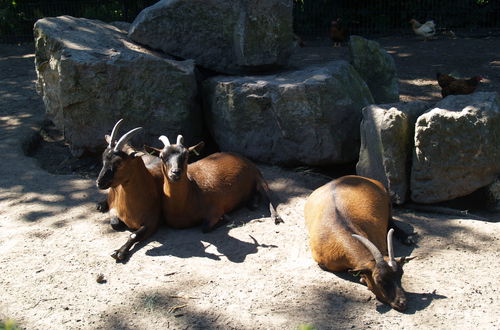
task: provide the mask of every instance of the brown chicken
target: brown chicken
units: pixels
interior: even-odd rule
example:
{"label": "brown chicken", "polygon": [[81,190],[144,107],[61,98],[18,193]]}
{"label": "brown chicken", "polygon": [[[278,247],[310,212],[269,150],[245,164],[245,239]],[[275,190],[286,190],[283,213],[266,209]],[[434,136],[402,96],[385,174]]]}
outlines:
{"label": "brown chicken", "polygon": [[474,92],[482,78],[479,76],[475,76],[471,78],[465,79],[459,79],[455,78],[450,75],[446,74],[442,74],[438,72],[436,76],[438,83],[442,90],[441,92],[443,98],[449,95],[457,95],[470,94]]}
{"label": "brown chicken", "polygon": [[349,37],[349,30],[343,26],[341,18],[337,18],[337,19],[331,22],[331,24],[329,32],[330,38],[333,42],[333,46],[340,46],[344,43],[346,43]]}

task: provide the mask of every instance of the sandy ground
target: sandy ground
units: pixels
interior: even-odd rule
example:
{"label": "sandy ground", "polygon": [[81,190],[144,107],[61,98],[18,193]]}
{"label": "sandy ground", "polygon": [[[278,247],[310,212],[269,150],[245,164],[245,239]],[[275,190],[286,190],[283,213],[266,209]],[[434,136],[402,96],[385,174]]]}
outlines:
{"label": "sandy ground", "polygon": [[[499,213],[487,213],[484,220],[416,212],[401,208],[395,210],[396,218],[405,230],[419,232],[419,241],[415,247],[407,247],[396,243],[396,256],[411,255],[418,257],[405,266],[403,286],[408,293],[408,311],[400,313],[376,301],[372,293],[350,276],[322,271],[311,258],[302,213],[305,200],[311,191],[329,180],[321,175],[266,166],[259,166],[282,202],[278,209],[286,223],[276,226],[268,217],[264,206],[254,212],[244,209],[234,212],[230,223],[209,234],[202,234],[200,228],[179,231],[163,228],[150,240],[136,247],[128,264],[116,263],[109,254],[124,243],[128,233],[111,231],[106,216],[95,211],[95,203],[103,197],[94,186],[94,178],[77,174],[55,175],[42,169],[37,159],[24,156],[22,143],[33,134],[44,117],[42,103],[34,88],[33,46],[0,45],[0,150],[2,157],[0,168],[0,319],[12,318],[24,329],[294,329],[304,324],[324,329],[500,329],[499,309]],[[444,55],[430,58],[428,46],[451,55],[451,42],[477,53],[478,45],[488,45],[475,60],[462,67],[465,75],[478,73],[488,77],[490,82],[480,87],[484,90],[498,90],[500,39],[437,40],[425,43],[409,40],[380,40],[393,53],[400,70],[402,99],[429,98],[436,101],[439,97],[437,85],[432,80],[434,71],[427,67],[442,63]],[[99,274],[104,276],[104,284],[95,281]],[[425,81],[420,86],[409,81]]]}

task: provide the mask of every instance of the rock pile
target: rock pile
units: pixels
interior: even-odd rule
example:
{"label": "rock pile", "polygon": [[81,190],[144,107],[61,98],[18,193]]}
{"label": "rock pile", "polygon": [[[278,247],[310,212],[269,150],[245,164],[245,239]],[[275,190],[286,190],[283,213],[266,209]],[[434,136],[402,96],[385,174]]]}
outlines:
{"label": "rock pile", "polygon": [[435,105],[419,102],[400,104],[396,68],[392,58],[378,43],[351,35],[348,60],[333,60],[287,66],[295,45],[292,29],[292,2],[288,0],[259,1],[255,0],[163,0],[141,12],[132,24],[117,22],[107,24],[99,21],[67,16],[40,19],[35,25],[37,85],[48,115],[63,132],[74,154],[100,150],[105,144],[103,137],[119,118],[124,118],[127,128],[144,126],[143,143],[156,144],[158,135],[166,134],[172,140],[179,134],[185,135],[187,145],[197,143],[208,132],[222,151],[233,151],[265,163],[291,165],[332,165],[357,161],[358,174],[378,179],[388,187],[395,203],[403,203],[409,198],[416,202],[430,203],[462,196],[492,182],[500,171],[500,117],[498,94],[480,93],[464,96],[450,96]]}

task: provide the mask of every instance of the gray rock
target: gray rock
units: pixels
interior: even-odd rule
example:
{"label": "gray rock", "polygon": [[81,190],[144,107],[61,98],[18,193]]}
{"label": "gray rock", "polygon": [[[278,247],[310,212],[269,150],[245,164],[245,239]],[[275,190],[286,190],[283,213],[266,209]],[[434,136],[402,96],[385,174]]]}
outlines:
{"label": "gray rock", "polygon": [[268,76],[237,77],[217,76],[205,82],[203,91],[210,130],[222,150],[237,152],[256,160],[268,163],[293,165],[297,164],[320,165],[351,162],[357,159],[359,151],[359,126],[361,119],[361,109],[374,101],[366,85],[354,68],[345,61],[332,61],[325,64]]}
{"label": "gray rock", "polygon": [[485,92],[466,95],[449,96],[436,104],[435,108],[429,111],[418,118],[415,131],[415,154],[413,158],[411,181],[411,199],[416,202],[429,203],[444,201],[467,195],[473,192],[477,189],[488,185],[494,181],[500,172],[500,96],[496,93]]}
{"label": "gray rock", "polygon": [[220,0],[163,0],[143,10],[134,21],[129,31],[129,37],[137,42],[181,58],[194,59],[199,66],[219,72],[235,74],[252,72],[265,69],[270,67],[286,65],[293,48],[292,15],[293,2],[289,0],[238,0],[234,1]]}
{"label": "gray rock", "polygon": [[493,206],[493,208],[500,212],[500,175],[493,183],[488,186],[488,189]]}
{"label": "gray rock", "polygon": [[126,33],[128,33],[128,31],[131,25],[131,23],[123,21],[112,21],[114,22],[110,22],[109,24],[114,26],[123,31]]}
{"label": "gray rock", "polygon": [[414,102],[379,105],[369,105],[362,110],[363,118],[361,125],[361,144],[359,160],[356,166],[356,171],[358,175],[375,179],[383,183],[390,193],[392,201],[397,204],[405,203],[408,194],[411,160],[411,155],[413,148],[414,126],[418,116],[431,107],[428,103],[419,101]]}
{"label": "gray rock", "polygon": [[202,115],[195,101],[197,90],[193,61],[176,61],[146,49],[130,41],[125,33],[117,28],[99,21],[65,16],[54,18],[45,18],[36,22],[34,29],[36,53],[37,90],[43,98],[47,114],[62,131],[74,154],[78,155],[85,150],[96,151],[105,145],[104,134],[108,133],[119,118],[125,118],[124,129],[139,126],[145,127],[145,143],[157,142],[158,135],[166,134],[173,138],[179,133],[184,133],[191,142],[197,141],[201,136]]}
{"label": "gray rock", "polygon": [[377,104],[390,103],[399,101],[399,89],[395,62],[391,55],[386,52],[377,42],[365,39],[359,36],[351,36],[349,44],[349,53],[351,63],[365,81],[370,89],[374,99]]}

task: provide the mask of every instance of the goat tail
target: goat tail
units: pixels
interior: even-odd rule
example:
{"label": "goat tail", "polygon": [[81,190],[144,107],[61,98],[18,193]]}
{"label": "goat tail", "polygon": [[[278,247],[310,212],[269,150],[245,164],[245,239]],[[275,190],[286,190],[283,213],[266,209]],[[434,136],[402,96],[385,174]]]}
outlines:
{"label": "goat tail", "polygon": [[257,190],[260,195],[261,195],[265,202],[269,204],[269,208],[270,210],[271,216],[274,220],[275,224],[284,223],[283,219],[280,217],[277,211],[277,205],[273,200],[271,197],[272,193],[267,183],[260,172],[258,173],[257,184]]}

